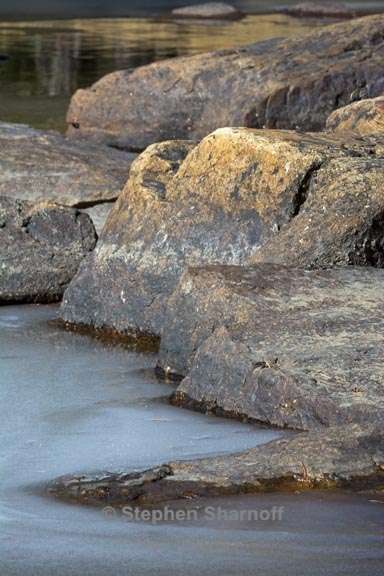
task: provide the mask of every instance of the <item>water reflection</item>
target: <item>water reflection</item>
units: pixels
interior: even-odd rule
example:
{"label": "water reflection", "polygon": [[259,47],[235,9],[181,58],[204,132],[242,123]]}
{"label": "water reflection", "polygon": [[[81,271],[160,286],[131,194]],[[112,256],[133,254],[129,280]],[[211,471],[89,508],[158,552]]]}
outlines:
{"label": "water reflection", "polygon": [[254,15],[237,22],[212,23],[182,22],[148,19],[107,19],[6,23],[0,24],[0,54],[9,56],[9,60],[0,60],[0,120],[30,123],[36,127],[63,129],[65,112],[70,96],[77,88],[88,86],[105,74],[118,69],[134,68],[140,65],[166,58],[240,45],[276,36],[297,35],[319,23],[298,20],[281,15]]}

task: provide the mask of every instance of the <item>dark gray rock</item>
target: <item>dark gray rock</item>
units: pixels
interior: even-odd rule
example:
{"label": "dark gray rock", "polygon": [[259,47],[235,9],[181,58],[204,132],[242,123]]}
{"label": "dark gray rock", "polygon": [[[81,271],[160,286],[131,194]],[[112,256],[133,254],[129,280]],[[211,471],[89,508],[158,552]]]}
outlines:
{"label": "dark gray rock", "polygon": [[0,194],[33,202],[44,200],[83,208],[106,202],[114,201],[122,190],[128,177],[130,165],[135,155],[105,147],[82,142],[74,142],[55,132],[43,132],[23,125],[0,123]]}
{"label": "dark gray rock", "polygon": [[298,38],[272,40],[241,48],[182,58],[176,58],[131,70],[118,71],[105,77],[88,89],[77,91],[72,100],[68,114],[69,134],[73,137],[85,137],[111,145],[134,150],[143,149],[149,144],[170,139],[200,139],[218,127],[239,126],[310,130],[322,130],[326,119],[333,110],[349,103],[351,94],[358,88],[365,87],[368,97],[380,96],[383,84],[384,30],[384,16],[372,16],[322,28]]}
{"label": "dark gray rock", "polygon": [[20,302],[52,302],[60,299],[66,287],[77,271],[79,265],[84,256],[93,250],[97,239],[93,223],[87,215],[73,209],[46,203],[33,204],[0,195],[0,304]]}
{"label": "dark gray rock", "polygon": [[294,438],[278,440],[242,453],[183,462],[175,462],[140,473],[123,473],[115,474],[68,476],[57,479],[47,487],[48,494],[67,501],[91,505],[112,505],[117,507],[126,505],[147,506],[181,498],[189,500],[194,497],[215,496],[266,491],[299,490],[311,488],[344,488],[369,490],[382,487],[384,478],[384,434],[382,426],[367,423],[362,426],[355,425],[331,428],[324,431],[298,435]]}
{"label": "dark gray rock", "polygon": [[311,271],[264,264],[253,267],[210,267],[191,269],[185,273],[168,303],[166,320],[161,335],[160,366],[166,374],[186,376],[173,395],[175,404],[300,430],[351,423],[384,422],[384,371],[381,359],[384,352],[383,328],[384,292],[384,271],[370,268],[351,268]]}

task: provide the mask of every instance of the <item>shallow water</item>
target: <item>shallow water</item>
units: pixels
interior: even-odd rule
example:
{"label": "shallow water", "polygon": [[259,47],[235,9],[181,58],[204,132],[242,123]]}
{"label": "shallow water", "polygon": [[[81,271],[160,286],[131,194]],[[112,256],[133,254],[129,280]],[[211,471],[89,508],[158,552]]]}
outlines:
{"label": "shallow water", "polygon": [[[164,399],[172,388],[153,377],[154,356],[135,352],[119,346],[110,347],[87,336],[69,333],[47,323],[56,315],[57,307],[0,307],[0,576],[102,576],[203,574],[217,576],[266,574],[360,575],[375,576],[381,574],[384,557],[384,504],[369,501],[369,497],[340,494],[285,495],[277,494],[188,503],[188,509],[200,507],[199,515],[183,522],[156,525],[146,522],[128,522],[126,517],[106,518],[101,511],[71,506],[41,497],[35,489],[60,474],[103,469],[128,470],[150,466],[169,460],[240,450],[277,437],[278,432],[181,410],[167,405]],[[270,510],[275,506],[283,507],[281,521],[248,521],[225,517],[222,511],[211,521],[204,512],[204,506],[215,506],[215,511]]]}

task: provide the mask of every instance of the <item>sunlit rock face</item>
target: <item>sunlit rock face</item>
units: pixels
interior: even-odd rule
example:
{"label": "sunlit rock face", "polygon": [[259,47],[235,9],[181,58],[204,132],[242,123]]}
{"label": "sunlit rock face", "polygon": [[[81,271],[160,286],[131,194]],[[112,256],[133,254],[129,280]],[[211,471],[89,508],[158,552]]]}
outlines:
{"label": "sunlit rock face", "polygon": [[77,210],[43,202],[35,204],[0,195],[0,304],[19,302],[50,302],[59,300],[68,284],[77,271],[80,262],[96,245],[96,234],[91,218]]}
{"label": "sunlit rock face", "polygon": [[241,48],[188,57],[173,59],[132,70],[123,70],[106,76],[87,90],[80,90],[74,95],[68,113],[68,133],[73,137],[85,137],[112,145],[133,150],[142,149],[151,143],[169,139],[199,139],[219,127],[239,126],[313,130],[324,129],[326,119],[333,110],[349,103],[351,95],[355,90],[365,87],[369,97],[379,96],[383,88],[384,16],[372,16],[325,27],[298,38],[270,40]]}
{"label": "sunlit rock face", "polygon": [[[326,129],[341,134],[351,132],[363,135],[367,135],[384,134],[384,95],[373,99],[367,99],[355,102],[345,107],[340,108],[331,114],[327,120]],[[383,95],[384,93],[384,85],[383,87]]]}
{"label": "sunlit rock face", "polygon": [[[197,144],[186,141],[172,141],[151,146],[133,163],[128,183],[110,215],[96,250],[84,263],[65,294],[62,311],[64,320],[122,331],[160,333],[169,297],[185,267],[206,264],[244,265],[256,261],[265,246],[277,246],[265,251],[267,257],[313,265],[356,264],[382,264],[381,228],[377,224],[384,209],[384,197],[381,193],[384,171],[384,159],[375,156],[375,145],[371,142],[339,139],[333,136],[292,132],[227,128],[216,131]],[[289,241],[280,242],[287,235]]]}

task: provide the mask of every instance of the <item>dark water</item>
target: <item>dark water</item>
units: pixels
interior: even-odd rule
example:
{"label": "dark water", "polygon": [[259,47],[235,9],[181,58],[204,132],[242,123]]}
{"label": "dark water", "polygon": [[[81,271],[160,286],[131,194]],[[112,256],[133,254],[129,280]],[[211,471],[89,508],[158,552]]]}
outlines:
{"label": "dark water", "polygon": [[[155,525],[144,522],[130,522],[124,517],[109,518],[98,510],[65,505],[41,496],[35,485],[41,486],[59,474],[103,469],[124,470],[147,467],[166,461],[241,450],[276,438],[280,433],[213,417],[204,416],[170,406],[162,400],[171,391],[169,386],[156,380],[153,375],[155,356],[136,353],[123,348],[107,346],[86,336],[67,333],[46,323],[56,314],[56,307],[0,307],[0,576],[167,576],[252,576],[256,574],[274,576],[381,576],[384,559],[384,505],[372,497],[341,494],[276,494],[183,503],[177,506],[189,510],[199,508],[197,516],[187,521]],[[282,509],[282,516],[259,521],[223,517],[223,511],[232,515],[247,510],[272,512],[274,506]],[[206,506],[215,507],[218,517],[210,520],[203,512]]]}

